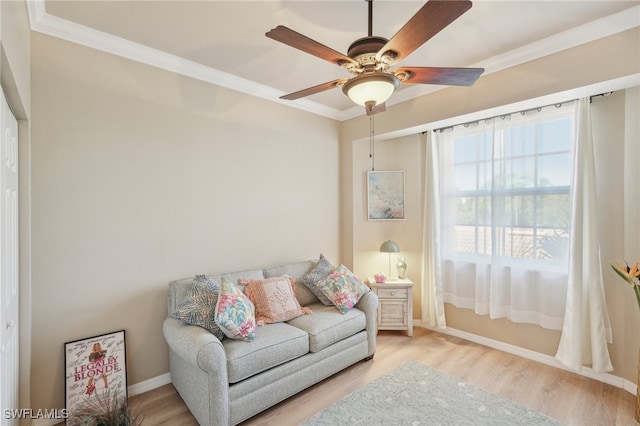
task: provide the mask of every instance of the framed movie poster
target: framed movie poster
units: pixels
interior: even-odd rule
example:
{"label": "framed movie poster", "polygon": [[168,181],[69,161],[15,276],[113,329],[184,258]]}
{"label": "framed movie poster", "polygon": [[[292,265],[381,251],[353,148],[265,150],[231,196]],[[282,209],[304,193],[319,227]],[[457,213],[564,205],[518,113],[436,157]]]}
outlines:
{"label": "framed movie poster", "polygon": [[127,398],[127,387],[125,341],[125,330],[115,332],[65,343],[65,388],[66,408],[71,416],[76,408],[83,408],[100,398],[104,401],[106,397],[113,398],[115,394],[120,398]]}
{"label": "framed movie poster", "polygon": [[368,171],[367,176],[368,204],[368,220],[405,220],[405,210],[404,171]]}

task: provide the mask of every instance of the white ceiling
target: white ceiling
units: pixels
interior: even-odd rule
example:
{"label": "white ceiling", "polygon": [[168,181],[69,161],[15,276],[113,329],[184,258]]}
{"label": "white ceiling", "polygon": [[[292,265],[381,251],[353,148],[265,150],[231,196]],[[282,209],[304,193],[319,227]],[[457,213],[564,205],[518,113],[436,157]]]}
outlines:
{"label": "white ceiling", "polygon": [[[279,96],[349,75],[346,70],[265,37],[265,32],[278,25],[284,25],[344,54],[351,42],[367,35],[367,2],[363,0],[306,1],[156,1],[37,0],[28,2],[31,29],[139,61],[340,120],[364,114],[363,108],[353,104],[338,88],[295,101],[279,101]],[[426,66],[485,67],[486,74],[640,25],[640,1],[564,1],[476,0],[471,9],[401,62],[404,66]],[[423,1],[375,0],[374,6],[373,34],[389,38],[423,5]],[[391,105],[436,90],[442,86],[404,84],[386,104]]]}

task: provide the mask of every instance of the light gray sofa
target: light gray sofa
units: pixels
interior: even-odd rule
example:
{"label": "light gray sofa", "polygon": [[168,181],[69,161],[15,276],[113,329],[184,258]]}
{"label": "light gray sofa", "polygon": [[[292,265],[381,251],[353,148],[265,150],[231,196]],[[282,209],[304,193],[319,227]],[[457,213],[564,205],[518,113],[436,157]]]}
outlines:
{"label": "light gray sofa", "polygon": [[[171,381],[200,425],[235,425],[357,362],[372,359],[376,348],[376,311],[379,298],[372,292],[367,292],[353,308],[344,315],[334,306],[325,306],[302,284],[298,284],[298,299],[301,305],[312,309],[314,314],[301,316],[287,322],[269,324],[257,328],[255,341],[249,342],[225,338],[221,341],[204,328],[186,324],[170,315],[183,300],[192,282],[191,278],[171,282],[168,303],[169,314],[163,325],[163,332],[169,347]],[[239,279],[259,279],[286,275],[299,279],[314,267],[315,261],[305,261],[267,269],[259,269],[212,276],[216,281],[225,278],[234,283]]]}

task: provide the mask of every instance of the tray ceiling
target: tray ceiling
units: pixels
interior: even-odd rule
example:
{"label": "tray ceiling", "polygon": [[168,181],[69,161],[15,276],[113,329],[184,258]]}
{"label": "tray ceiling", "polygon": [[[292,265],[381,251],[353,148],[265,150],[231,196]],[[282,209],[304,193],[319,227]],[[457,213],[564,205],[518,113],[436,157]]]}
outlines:
{"label": "tray ceiling", "polygon": [[[265,32],[278,25],[285,25],[344,54],[352,41],[367,35],[367,4],[365,0],[311,1],[48,1],[37,0],[28,3],[32,29],[139,61],[340,120],[364,114],[363,108],[353,104],[338,88],[295,101],[281,101],[279,96],[338,78],[350,76],[346,70],[265,37]],[[640,1],[506,1],[478,0],[470,10],[402,61],[405,66],[427,66],[484,67],[487,74],[640,25]],[[394,1],[375,0],[374,6],[373,34],[389,38],[423,5],[424,1]],[[389,106],[442,88],[435,86],[405,84],[386,102]]]}

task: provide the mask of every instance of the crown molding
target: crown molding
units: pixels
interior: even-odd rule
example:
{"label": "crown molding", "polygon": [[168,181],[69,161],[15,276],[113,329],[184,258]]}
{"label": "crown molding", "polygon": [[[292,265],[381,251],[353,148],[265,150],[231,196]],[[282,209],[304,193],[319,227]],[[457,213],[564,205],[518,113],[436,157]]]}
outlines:
{"label": "crown molding", "polygon": [[44,5],[44,0],[28,0],[27,4],[31,29],[37,32],[135,61],[223,87],[255,96],[333,119],[339,120],[340,111],[305,99],[299,101],[294,105],[289,101],[279,99],[285,92],[215,69],[187,59],[134,42],[79,24],[47,14]]}
{"label": "crown molding", "polygon": [[[279,99],[285,92],[194,62],[178,56],[174,55],[63,19],[46,13],[44,0],[26,0],[31,29],[37,32],[169,71],[237,91],[336,120],[342,121],[363,115],[363,107],[357,106],[342,111],[305,99],[290,101]],[[640,4],[614,14],[551,36],[469,66],[474,67],[484,67],[486,75],[595,40],[640,26]],[[398,91],[387,105],[391,106],[444,88],[444,86],[434,86],[424,85],[410,91]]]}

